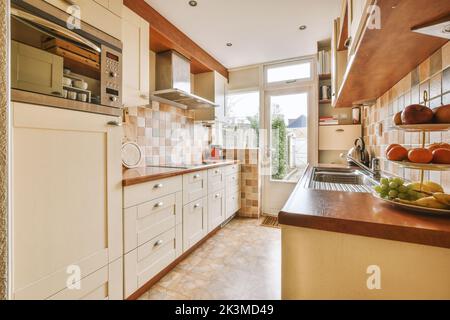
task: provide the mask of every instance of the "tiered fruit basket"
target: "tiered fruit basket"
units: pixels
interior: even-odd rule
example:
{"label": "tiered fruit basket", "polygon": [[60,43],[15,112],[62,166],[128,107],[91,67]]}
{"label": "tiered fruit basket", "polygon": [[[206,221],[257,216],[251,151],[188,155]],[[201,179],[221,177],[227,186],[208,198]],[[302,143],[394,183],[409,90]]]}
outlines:
{"label": "tiered fruit basket", "polygon": [[[398,178],[391,179],[386,181],[382,181],[382,184],[375,189],[374,196],[397,207],[421,213],[425,213],[439,215],[450,215],[450,206],[448,202],[450,195],[444,194],[443,190],[436,192],[430,192],[425,185],[424,179],[425,171],[450,171],[450,164],[420,163],[415,163],[408,160],[402,161],[394,161],[388,160],[402,167],[416,170],[420,170],[420,182],[415,184],[415,190],[403,185],[404,181]],[[420,139],[421,148],[426,148],[426,133],[433,132],[442,132],[450,130],[450,124],[422,124],[418,125],[398,125],[393,128],[407,132],[418,132],[421,134]],[[407,197],[415,195],[423,196],[413,201]],[[435,183],[437,188],[441,187]]]}

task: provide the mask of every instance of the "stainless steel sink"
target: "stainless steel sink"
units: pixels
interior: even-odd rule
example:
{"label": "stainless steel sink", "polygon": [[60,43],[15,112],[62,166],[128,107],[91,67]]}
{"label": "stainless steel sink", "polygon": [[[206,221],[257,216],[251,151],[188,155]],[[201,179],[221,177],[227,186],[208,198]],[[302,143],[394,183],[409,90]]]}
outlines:
{"label": "stainless steel sink", "polygon": [[319,190],[338,191],[355,192],[370,193],[373,186],[377,184],[369,175],[358,169],[336,168],[322,168],[314,167],[311,173],[308,188]]}

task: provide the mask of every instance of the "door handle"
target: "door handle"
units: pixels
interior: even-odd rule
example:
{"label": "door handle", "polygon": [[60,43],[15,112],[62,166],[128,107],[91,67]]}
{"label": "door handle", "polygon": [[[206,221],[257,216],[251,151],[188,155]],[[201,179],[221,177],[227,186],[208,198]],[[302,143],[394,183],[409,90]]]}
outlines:
{"label": "door handle", "polygon": [[200,204],[195,204],[194,207],[194,209],[196,209],[200,207]]}
{"label": "door handle", "polygon": [[197,174],[192,177],[195,179],[197,179],[201,177],[199,176],[201,175]]}
{"label": "door handle", "polygon": [[154,185],[154,189],[159,189],[163,187],[163,184],[159,183],[161,184],[158,184]]}
{"label": "door handle", "polygon": [[334,131],[339,132],[344,132],[344,129],[337,129]]}
{"label": "door handle", "polygon": [[164,204],[163,202],[158,202],[160,203],[157,203],[153,206],[156,208],[162,207]]}
{"label": "door handle", "polygon": [[106,123],[108,124],[106,125],[113,126],[122,126],[122,123],[118,121],[110,121]]}
{"label": "door handle", "polygon": [[161,245],[165,242],[161,239],[159,240],[154,243],[154,247],[156,247]]}

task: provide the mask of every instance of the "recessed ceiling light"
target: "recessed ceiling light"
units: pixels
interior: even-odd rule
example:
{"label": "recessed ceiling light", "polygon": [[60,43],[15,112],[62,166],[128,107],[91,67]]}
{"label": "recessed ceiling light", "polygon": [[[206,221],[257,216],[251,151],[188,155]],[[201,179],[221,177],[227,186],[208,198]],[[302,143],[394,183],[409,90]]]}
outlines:
{"label": "recessed ceiling light", "polygon": [[231,43],[226,43],[226,46],[230,47],[234,45]]}
{"label": "recessed ceiling light", "polygon": [[196,7],[198,5],[197,1],[193,0],[191,0],[188,2],[191,7]]}
{"label": "recessed ceiling light", "polygon": [[301,25],[300,27],[299,25],[299,30],[303,30],[302,31],[306,29],[308,27],[305,25]]}

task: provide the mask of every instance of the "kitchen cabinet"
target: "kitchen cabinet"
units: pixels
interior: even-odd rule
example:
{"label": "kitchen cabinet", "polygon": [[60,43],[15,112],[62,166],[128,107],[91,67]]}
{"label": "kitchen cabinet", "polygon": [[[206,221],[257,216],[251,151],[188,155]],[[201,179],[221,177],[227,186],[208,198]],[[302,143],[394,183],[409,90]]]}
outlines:
{"label": "kitchen cabinet", "polygon": [[237,164],[226,166],[225,170],[226,174],[225,191],[226,200],[225,198],[225,211],[226,209],[225,218],[227,219],[234,215],[241,207],[240,182],[240,166]]}
{"label": "kitchen cabinet", "polygon": [[213,71],[194,75],[194,94],[204,98],[215,103],[218,107],[214,108],[207,108],[195,110],[194,120],[197,121],[213,122],[211,121],[221,122],[225,122],[225,109],[227,85],[227,79],[217,72]]}
{"label": "kitchen cabinet", "polygon": [[[63,11],[76,16],[80,16],[81,20],[93,26],[117,39],[121,40],[121,13],[123,5],[123,0],[78,0],[74,1],[60,0],[43,0],[46,2],[58,8]],[[75,6],[78,6],[80,12],[77,12]]]}
{"label": "kitchen cabinet", "polygon": [[202,198],[207,196],[208,192],[207,188],[208,184],[208,173],[205,169],[204,171],[200,171],[183,175],[183,205],[188,203]]}
{"label": "kitchen cabinet", "polygon": [[357,46],[368,16],[367,10],[370,3],[370,0],[349,0],[347,5],[348,9],[348,31],[350,39],[350,43],[348,49],[348,55],[350,56],[354,54],[356,50]]}
{"label": "kitchen cabinet", "polygon": [[[12,204],[11,230],[12,248],[12,282],[11,287],[13,299],[83,298],[89,298],[91,293],[96,297],[122,298],[122,273],[120,269],[123,250],[122,225],[122,191],[121,187],[122,175],[120,152],[123,129],[113,124],[120,119],[115,117],[21,103],[12,103]],[[81,291],[66,290],[69,279],[83,283]],[[82,291],[89,288],[95,291]]]}
{"label": "kitchen cabinet", "polygon": [[224,222],[226,218],[225,199],[225,168],[217,168],[208,170],[208,232],[211,232],[223,222]]}
{"label": "kitchen cabinet", "polygon": [[182,177],[173,177],[125,187],[124,194],[124,296],[128,297],[145,284],[181,255],[183,246],[182,214]]}
{"label": "kitchen cabinet", "polygon": [[[63,58],[53,54],[15,41],[11,41],[11,84],[12,88],[28,91],[37,92],[49,95],[61,96],[63,88],[62,80],[63,78]],[[33,69],[36,72],[28,72]]]}
{"label": "kitchen cabinet", "polygon": [[123,6],[122,15],[122,25],[123,61],[126,61],[126,67],[123,68],[123,102],[124,106],[139,106],[149,104],[150,88],[150,73],[149,68],[150,60],[149,43],[150,39],[149,30],[149,23],[131,10]]}
{"label": "kitchen cabinet", "polygon": [[348,150],[354,145],[354,141],[360,137],[362,133],[361,125],[335,125],[330,126],[319,126],[319,150],[332,150],[343,151]]}
{"label": "kitchen cabinet", "polygon": [[[339,35],[340,25],[342,20],[338,18],[333,23],[332,37],[331,48],[331,65],[332,71],[331,88],[332,86],[331,100],[332,106],[335,106],[337,96],[342,83],[346,68],[347,64],[347,51],[339,51],[338,48]],[[342,23],[346,23],[345,21]]]}
{"label": "kitchen cabinet", "polygon": [[208,215],[207,201],[207,197],[203,197],[184,206],[183,211],[183,253],[189,249],[197,243],[203,238],[207,235],[208,229],[207,219]]}

